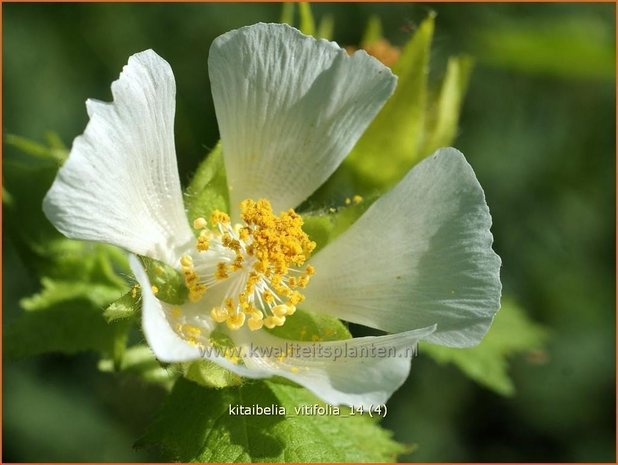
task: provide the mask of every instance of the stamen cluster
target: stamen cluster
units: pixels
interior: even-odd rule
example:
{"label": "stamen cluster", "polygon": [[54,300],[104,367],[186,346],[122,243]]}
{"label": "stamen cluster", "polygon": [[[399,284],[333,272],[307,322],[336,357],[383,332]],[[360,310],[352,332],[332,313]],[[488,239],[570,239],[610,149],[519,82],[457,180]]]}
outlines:
{"label": "stamen cluster", "polygon": [[211,228],[204,218],[197,218],[192,225],[200,231],[196,243],[196,260],[190,255],[182,256],[180,263],[189,293],[189,299],[193,302],[200,301],[208,289],[226,282],[228,286],[222,303],[212,308],[210,314],[214,321],[225,324],[231,329],[239,329],[246,323],[252,331],[263,327],[272,328],[283,325],[287,317],[293,314],[304,297],[298,289],[306,287],[315,271],[311,264],[301,269],[316,245],[302,229],[303,219],[292,209],[275,216],[270,203],[266,199],[254,200],[248,199],[241,202],[240,209],[241,224],[232,225],[228,214],[215,210],[210,217]]}

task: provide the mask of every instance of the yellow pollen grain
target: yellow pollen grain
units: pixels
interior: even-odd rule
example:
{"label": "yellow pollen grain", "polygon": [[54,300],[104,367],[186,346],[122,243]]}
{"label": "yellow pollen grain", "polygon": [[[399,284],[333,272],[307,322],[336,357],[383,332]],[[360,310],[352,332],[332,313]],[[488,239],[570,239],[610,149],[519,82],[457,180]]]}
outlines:
{"label": "yellow pollen grain", "polygon": [[151,289],[152,292],[155,296],[159,291],[159,290],[157,286],[153,285],[152,284]]}
{"label": "yellow pollen grain", "polygon": [[140,287],[140,286],[136,284],[136,285],[133,286],[131,290],[131,295],[134,300],[137,296],[138,291]]}
{"label": "yellow pollen grain", "polygon": [[362,196],[358,195],[354,195],[352,198],[352,202],[357,205],[362,202],[363,198]]}
{"label": "yellow pollen grain", "polygon": [[347,205],[350,205],[352,202],[353,201],[349,198],[345,198],[344,202],[346,206]]}

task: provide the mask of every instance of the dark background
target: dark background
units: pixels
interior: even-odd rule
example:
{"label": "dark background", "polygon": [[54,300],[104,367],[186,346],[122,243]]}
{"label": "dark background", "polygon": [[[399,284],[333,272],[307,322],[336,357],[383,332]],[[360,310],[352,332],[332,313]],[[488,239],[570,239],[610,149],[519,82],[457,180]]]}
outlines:
{"label": "dark background", "polygon": [[[313,6],[314,16],[335,15],[335,39],[341,44],[357,44],[370,14],[382,16],[386,38],[401,46],[430,9],[438,12],[432,56],[432,78],[442,75],[448,55],[468,52],[477,62],[463,111],[460,134],[454,144],[466,154],[486,192],[494,220],[495,250],[502,256],[504,293],[517,301],[534,320],[548,327],[550,337],[543,363],[524,356],[514,359],[511,372],[518,390],[516,397],[506,399],[471,382],[454,367],[440,366],[422,355],[416,360],[409,380],[393,397],[385,423],[398,440],[419,445],[414,453],[401,458],[411,461],[615,461],[615,4],[317,4]],[[111,100],[110,86],[131,54],[151,47],[171,63],[177,82],[176,144],[182,180],[185,184],[201,158],[218,139],[206,65],[209,44],[218,35],[230,29],[260,21],[278,21],[281,8],[276,4],[3,4],[3,132],[40,140],[46,130],[56,130],[67,144],[84,130],[87,119],[84,104],[86,97]],[[53,355],[3,364],[3,461],[133,461],[157,459],[130,447],[151,419],[164,395],[157,389],[97,372],[93,353],[73,357]],[[36,279],[28,275],[7,238],[3,243],[3,319],[15,318],[18,299],[39,289]],[[12,149],[4,149],[4,159],[16,156]]]}

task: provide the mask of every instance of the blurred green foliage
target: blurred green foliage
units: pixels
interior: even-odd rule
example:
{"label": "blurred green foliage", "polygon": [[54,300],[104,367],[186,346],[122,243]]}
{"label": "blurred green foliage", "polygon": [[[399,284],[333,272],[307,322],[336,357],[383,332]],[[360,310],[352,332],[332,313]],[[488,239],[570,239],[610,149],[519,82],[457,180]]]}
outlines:
{"label": "blurred green foliage", "polygon": [[[426,16],[431,8],[437,12],[428,80],[436,90],[423,110],[436,128],[459,101],[444,96],[460,93],[467,73],[466,59],[447,64],[450,55],[465,54],[475,57],[476,64],[455,145],[466,154],[484,187],[494,219],[495,248],[504,260],[503,281],[506,291],[552,332],[549,349],[515,359],[514,381],[519,394],[509,400],[479,389],[459,373],[422,356],[414,361],[411,379],[393,396],[386,422],[398,441],[420,445],[408,460],[541,461],[615,461],[614,184],[615,162],[614,5],[393,5],[317,4],[311,18],[302,9],[305,28],[312,27],[343,44],[360,44],[368,18],[376,15],[383,19],[382,34],[396,45],[404,45]],[[206,58],[211,39],[232,28],[260,21],[277,21],[281,13],[279,5],[159,4],[4,5],[4,132],[38,140],[51,128],[60,134],[37,147],[39,161],[26,159],[10,147],[25,143],[21,138],[5,140],[3,194],[4,231],[3,292],[4,322],[19,323],[18,300],[37,291],[40,277],[66,278],[63,267],[48,267],[44,258],[61,254],[77,267],[83,253],[97,255],[57,236],[52,249],[32,247],[56,233],[41,220],[40,205],[31,202],[47,189],[64,149],[59,140],[69,141],[83,131],[87,116],[82,105],[86,97],[110,100],[109,86],[131,53],[152,47],[172,64],[178,83],[176,142],[182,182],[189,180],[204,153],[215,146],[218,136],[208,85]],[[91,355],[70,359],[57,354],[30,361],[5,362],[4,459],[10,461],[61,460],[152,460],[146,451],[132,451],[130,444],[153,418],[165,391],[137,378],[94,373]],[[119,359],[112,344],[102,349],[108,361],[101,362],[102,369],[123,363],[128,372],[147,373],[157,382],[175,377],[146,356],[138,334],[125,334],[134,345]],[[62,282],[51,282],[31,305],[27,318],[62,288]],[[24,350],[34,350],[52,331],[43,323]],[[110,284],[94,264],[88,266],[94,281]],[[97,293],[75,296],[96,306]],[[34,251],[34,256],[19,259],[15,249]],[[484,343],[509,345],[496,334]],[[5,353],[14,338],[4,332]],[[127,288],[111,282],[120,298]],[[93,348],[99,348],[97,340],[86,338]],[[56,334],[56,345],[69,338]],[[124,269],[120,259],[112,266]]]}

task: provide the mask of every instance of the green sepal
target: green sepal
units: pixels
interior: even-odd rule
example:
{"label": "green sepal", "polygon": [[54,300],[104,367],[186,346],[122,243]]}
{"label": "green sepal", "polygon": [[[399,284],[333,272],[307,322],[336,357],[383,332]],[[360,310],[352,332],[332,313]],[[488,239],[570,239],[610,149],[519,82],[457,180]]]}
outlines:
{"label": "green sepal", "polygon": [[428,108],[426,127],[423,144],[419,153],[424,156],[433,153],[436,149],[450,145],[457,135],[460,111],[467,91],[470,76],[473,66],[473,60],[465,55],[458,57],[450,57],[447,64],[447,69],[442,84],[436,97],[431,103]]}
{"label": "green sepal", "polygon": [[[363,135],[345,162],[363,178],[370,180],[374,187],[384,190],[396,183],[419,158],[424,129],[427,100],[427,79],[430,47],[433,35],[435,14],[431,13],[421,24],[412,38],[405,46],[397,63],[393,68],[393,72],[398,76],[398,82],[394,93]],[[384,157],[389,157],[386,164]]]}
{"label": "green sepal", "polygon": [[[181,378],[175,385],[170,396],[152,425],[138,442],[137,446],[157,449],[165,460],[187,462],[359,462],[390,462],[395,460],[397,455],[406,451],[405,447],[392,440],[391,433],[379,427],[376,421],[365,415],[349,416],[349,409],[339,408],[339,415],[298,415],[295,410],[298,406],[307,405],[325,407],[324,403],[303,388],[271,381],[256,381],[243,383],[239,386],[220,389],[208,389]],[[272,409],[273,415],[233,415],[236,405],[268,407]],[[285,409],[285,414],[280,414],[280,408]]]}
{"label": "green sepal", "polygon": [[202,217],[209,221],[212,213],[215,210],[229,212],[229,198],[226,175],[222,151],[222,145],[220,141],[200,165],[196,171],[185,193],[185,206],[188,212],[188,216],[191,221],[198,217]]}
{"label": "green sepal", "polygon": [[314,36],[316,28],[315,23],[309,2],[298,2],[299,14],[299,30],[307,35]]}
{"label": "green sepal", "polygon": [[360,43],[361,48],[365,49],[383,38],[381,19],[377,16],[371,15],[368,21]]}
{"label": "green sepal", "polygon": [[547,339],[547,333],[545,329],[528,318],[523,310],[509,300],[503,300],[501,310],[497,313],[490,330],[478,346],[466,349],[454,349],[421,342],[419,350],[421,354],[425,353],[440,363],[452,363],[472,379],[484,386],[504,396],[511,396],[515,394],[515,386],[508,373],[509,359],[516,355],[524,353],[531,353],[542,350]]}

